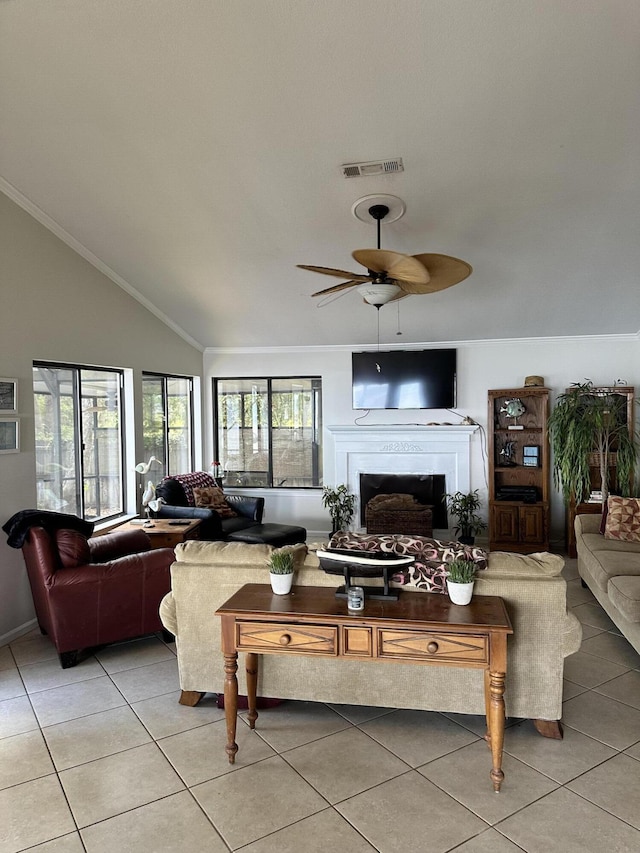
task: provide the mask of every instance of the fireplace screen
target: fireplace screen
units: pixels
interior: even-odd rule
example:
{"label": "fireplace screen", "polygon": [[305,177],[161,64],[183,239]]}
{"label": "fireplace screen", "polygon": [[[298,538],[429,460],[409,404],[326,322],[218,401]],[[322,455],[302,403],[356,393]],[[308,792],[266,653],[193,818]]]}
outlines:
{"label": "fireplace screen", "polygon": [[433,527],[439,529],[447,529],[449,525],[444,496],[446,487],[444,474],[423,475],[409,474],[360,474],[360,523],[364,526],[366,522],[365,515],[366,505],[373,496],[380,494],[406,494],[413,495],[419,502],[433,507]]}

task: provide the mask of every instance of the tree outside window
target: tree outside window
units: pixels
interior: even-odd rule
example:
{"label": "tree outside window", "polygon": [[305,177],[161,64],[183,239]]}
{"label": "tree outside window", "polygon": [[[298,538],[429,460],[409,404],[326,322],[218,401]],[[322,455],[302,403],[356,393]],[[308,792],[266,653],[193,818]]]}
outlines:
{"label": "tree outside window", "polygon": [[284,378],[214,379],[214,394],[216,409],[216,460],[221,463],[225,485],[232,487],[318,488],[322,486],[322,457],[321,378],[288,377]]}
{"label": "tree outside window", "polygon": [[187,473],[193,470],[193,379],[186,377],[144,373],[143,378],[143,440],[145,461],[153,456],[162,461],[162,468],[155,469],[155,473],[165,476]]}
{"label": "tree outside window", "polygon": [[121,514],[124,508],[123,372],[118,370],[34,362],[33,373],[35,423],[37,508],[70,513],[89,520],[98,521]]}

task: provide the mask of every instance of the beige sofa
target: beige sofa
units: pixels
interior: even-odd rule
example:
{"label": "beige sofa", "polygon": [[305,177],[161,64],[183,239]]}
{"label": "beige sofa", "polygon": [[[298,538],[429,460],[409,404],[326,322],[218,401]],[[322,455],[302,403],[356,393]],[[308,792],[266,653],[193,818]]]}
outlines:
{"label": "beige sofa", "polygon": [[[562,713],[563,659],[579,649],[583,629],[575,616],[566,610],[566,583],[561,576],[563,558],[549,554],[527,556],[495,552],[490,555],[487,569],[479,572],[475,590],[478,595],[500,595],[506,602],[515,633],[508,641],[508,668],[505,698],[507,716],[532,719],[544,735],[561,737],[559,721]],[[368,662],[264,655],[261,662],[258,689],[259,696],[472,714],[485,714],[482,671],[443,667],[387,666]],[[265,564],[271,546],[234,543],[189,541],[176,547],[176,561],[172,567],[172,591],[162,600],[160,614],[164,626],[176,636],[182,703],[195,705],[204,692],[222,693],[224,676],[220,640],[220,621],[213,613],[244,583],[269,583]],[[314,553],[304,554],[294,580],[296,584],[338,587],[340,577],[324,574]],[[238,671],[241,694],[246,691],[242,664]],[[424,594],[418,589],[405,587],[407,594]]]}
{"label": "beige sofa", "polygon": [[605,538],[600,532],[601,515],[577,515],[575,521],[576,542],[579,574],[608,615],[635,649],[640,653],[640,543]]}

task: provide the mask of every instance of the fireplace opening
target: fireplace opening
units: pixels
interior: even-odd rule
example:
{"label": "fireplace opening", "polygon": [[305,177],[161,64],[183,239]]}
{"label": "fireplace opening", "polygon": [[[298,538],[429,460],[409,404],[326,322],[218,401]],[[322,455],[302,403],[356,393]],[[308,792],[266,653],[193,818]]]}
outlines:
{"label": "fireplace opening", "polygon": [[433,528],[442,529],[448,529],[448,519],[444,497],[446,489],[444,474],[380,474],[360,473],[360,522],[362,526],[366,526],[365,513],[367,503],[377,494],[408,494],[414,496],[419,503],[432,506]]}

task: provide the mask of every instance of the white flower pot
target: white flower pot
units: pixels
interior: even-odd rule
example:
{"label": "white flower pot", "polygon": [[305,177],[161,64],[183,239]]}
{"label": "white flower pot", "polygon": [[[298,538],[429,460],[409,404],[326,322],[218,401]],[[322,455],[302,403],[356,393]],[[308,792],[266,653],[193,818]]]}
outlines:
{"label": "white flower pot", "polygon": [[272,591],[278,595],[285,595],[290,593],[293,580],[293,573],[283,574],[278,574],[269,572]]}
{"label": "white flower pot", "polygon": [[454,583],[447,579],[447,587],[449,596],[452,603],[459,605],[466,605],[470,603],[473,594],[474,582],[466,583]]}

